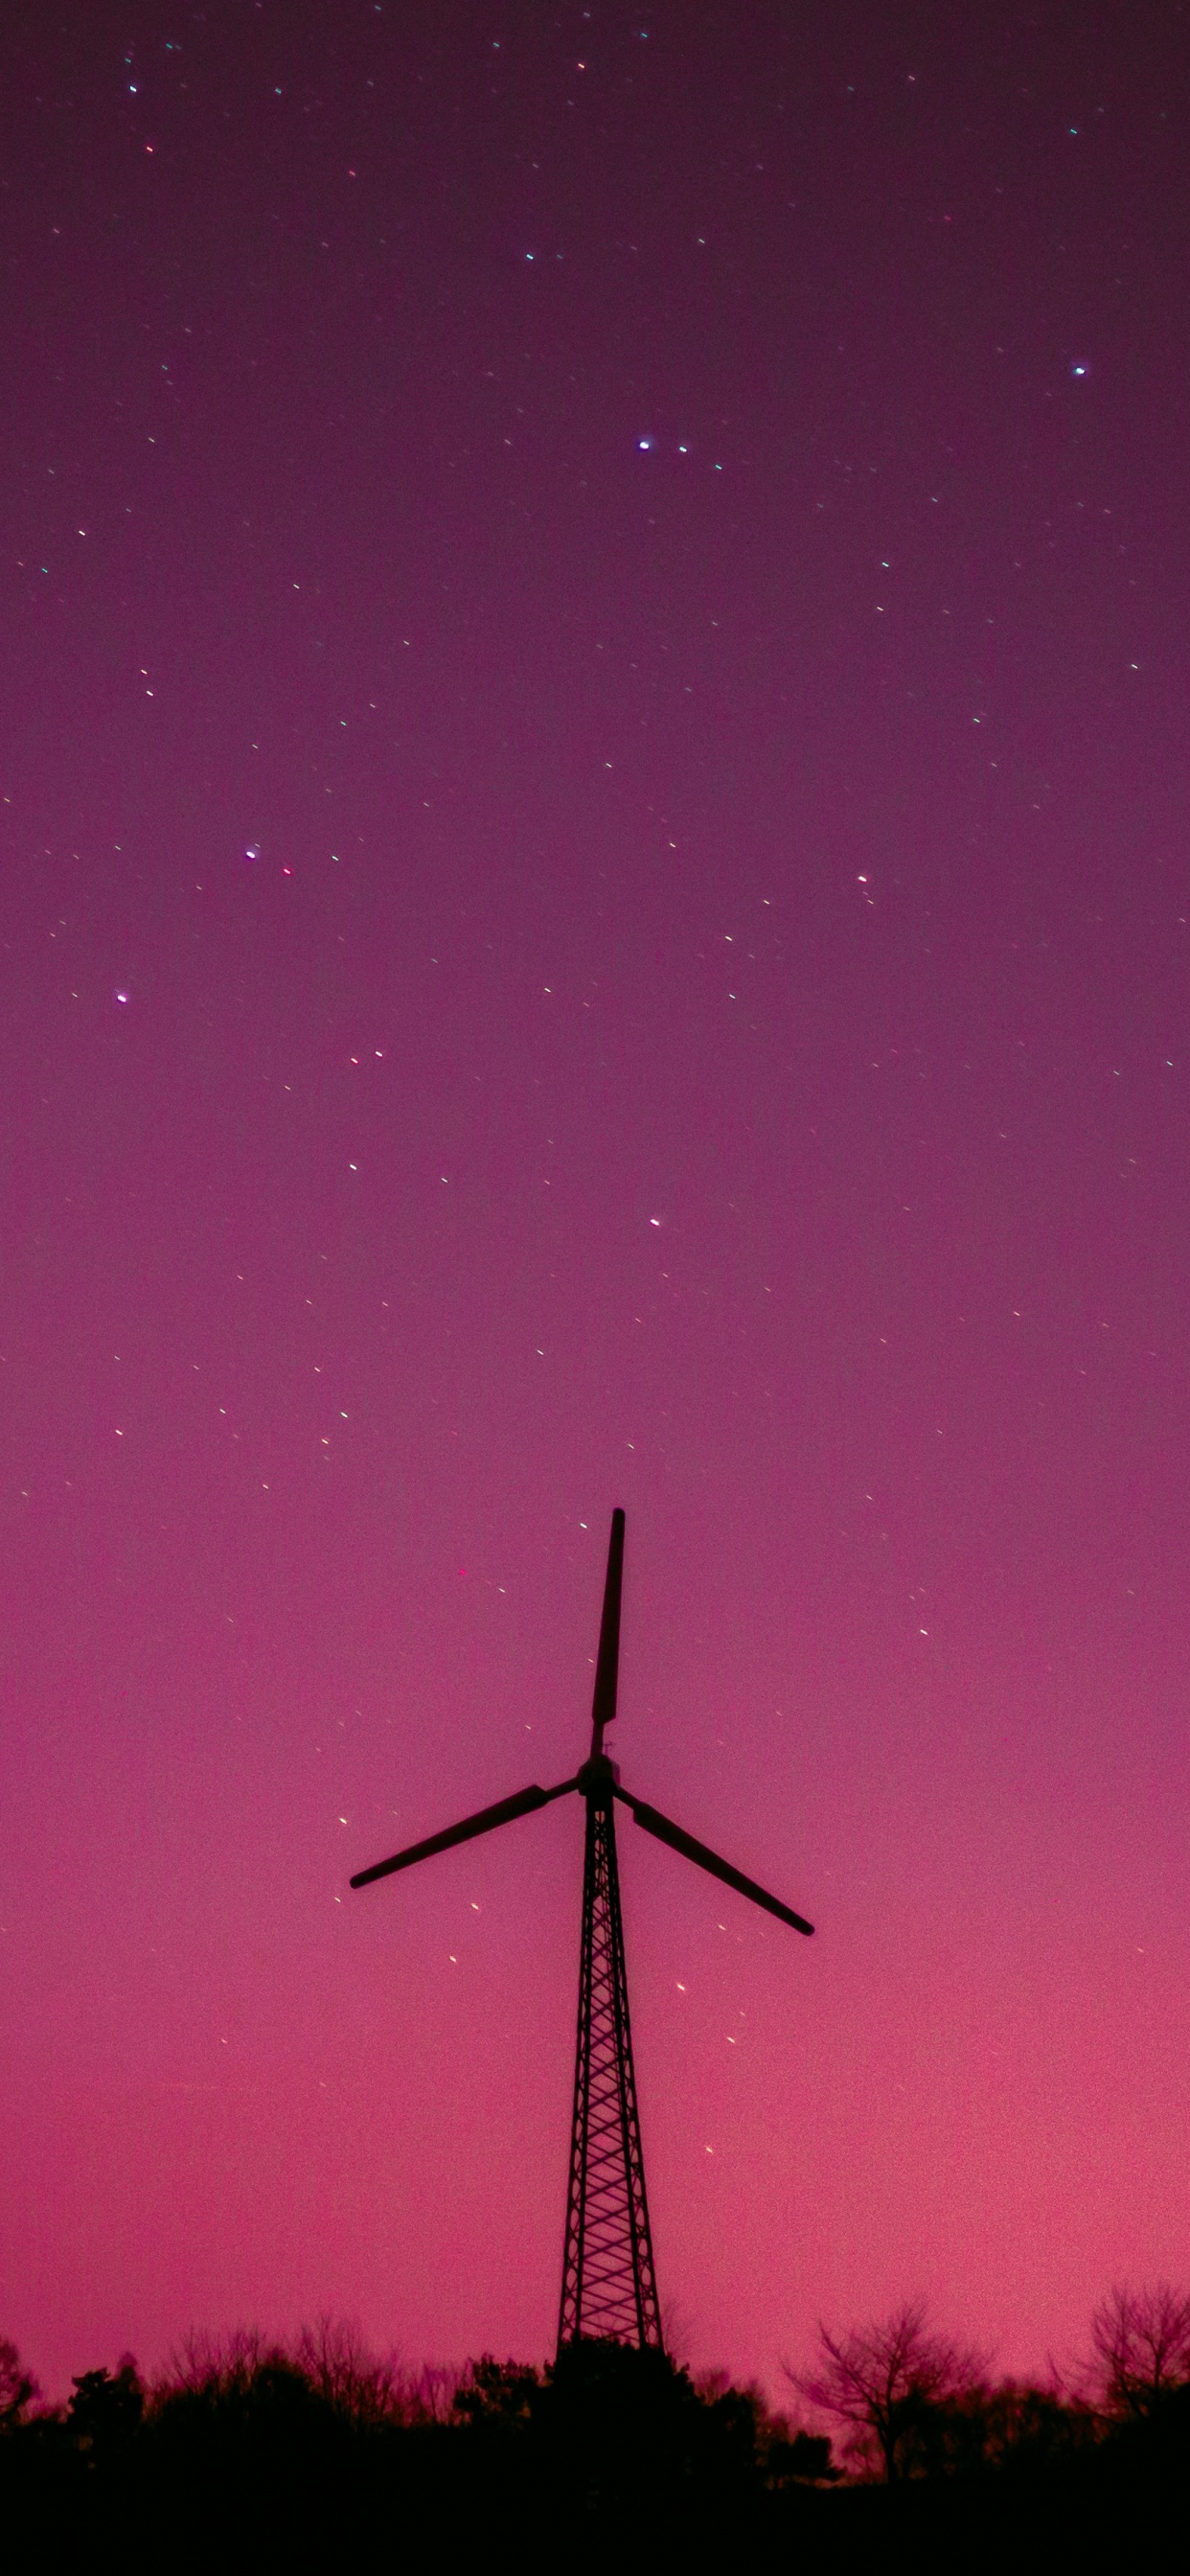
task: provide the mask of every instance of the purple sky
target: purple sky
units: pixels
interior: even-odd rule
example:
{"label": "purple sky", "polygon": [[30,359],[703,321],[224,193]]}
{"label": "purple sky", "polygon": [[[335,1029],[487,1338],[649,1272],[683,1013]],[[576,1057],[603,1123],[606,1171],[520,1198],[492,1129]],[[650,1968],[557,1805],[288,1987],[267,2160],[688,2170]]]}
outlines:
{"label": "purple sky", "polygon": [[576,1802],[358,1897],[349,1871],[582,1756],[611,1505],[629,1514],[618,1758],[629,1783],[817,1921],[805,1945],[631,1829],[620,1833],[642,2117],[661,2292],[679,2350],[777,2382],[815,2330],[914,2291],[1016,2368],[1072,2352],[1110,2279],[1188,2272],[1190,1868],[1185,1798],[1190,1067],[1187,648],[1187,28],[1174,7],[696,6],[77,5],[10,9],[0,41],[3,284],[0,1364],[3,1800],[0,1816],[0,2320],[50,2387],[130,2346],[152,2366],[188,2328],[346,2313],[411,2357],[548,2350],[557,2317],[582,1830]]}

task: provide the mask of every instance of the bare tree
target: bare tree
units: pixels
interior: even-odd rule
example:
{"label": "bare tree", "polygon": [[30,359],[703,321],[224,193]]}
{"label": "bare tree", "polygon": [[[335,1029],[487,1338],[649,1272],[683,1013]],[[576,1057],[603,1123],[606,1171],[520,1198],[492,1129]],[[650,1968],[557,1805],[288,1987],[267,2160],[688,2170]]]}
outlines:
{"label": "bare tree", "polygon": [[819,2324],[821,2359],[817,2373],[802,2375],[786,2368],[786,2376],[811,2403],[836,2417],[847,2429],[844,2447],[857,2464],[869,2471],[878,2465],[888,2483],[896,2483],[907,2473],[914,2452],[921,2448],[928,2413],[974,2392],[983,2379],[987,2363],[978,2355],[965,2351],[931,2329],[924,2301],[903,2302],[888,2318],[835,2335]]}
{"label": "bare tree", "polygon": [[1095,2373],[1106,2405],[1114,2412],[1133,2419],[1151,2415],[1173,2388],[1190,2381],[1190,2296],[1161,2281],[1135,2291],[1117,2284],[1097,2308],[1091,2323]]}
{"label": "bare tree", "polygon": [[323,2316],[315,2326],[302,2328],[288,2358],[316,2390],[341,2414],[360,2425],[407,2420],[410,2402],[408,2378],[394,2353],[380,2359],[370,2351],[356,2325]]}
{"label": "bare tree", "polygon": [[279,2343],[268,2339],[261,2329],[238,2327],[222,2339],[204,2330],[192,2331],[171,2354],[165,2371],[154,2385],[155,2400],[180,2391],[217,2397],[246,2393],[262,2370],[285,2366],[288,2359]]}
{"label": "bare tree", "polygon": [[453,2420],[458,2390],[466,2373],[457,2366],[426,2362],[407,2375],[405,2383],[406,2421],[411,2424],[444,2424]]}

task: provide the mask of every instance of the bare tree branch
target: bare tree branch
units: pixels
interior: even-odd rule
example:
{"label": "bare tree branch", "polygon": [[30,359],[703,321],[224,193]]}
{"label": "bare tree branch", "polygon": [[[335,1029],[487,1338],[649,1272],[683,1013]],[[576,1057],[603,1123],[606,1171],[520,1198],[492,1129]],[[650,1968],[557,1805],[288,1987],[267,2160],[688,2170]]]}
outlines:
{"label": "bare tree branch", "polygon": [[925,2410],[970,2393],[984,2379],[986,2358],[961,2348],[930,2328],[925,2301],[905,2301],[887,2318],[834,2335],[820,2323],[821,2363],[814,2374],[785,2373],[803,2396],[848,2427],[844,2446],[858,2465],[870,2471],[878,2466],[889,2484],[897,2482],[906,2472],[907,2458]]}
{"label": "bare tree branch", "polygon": [[1117,2284],[1095,2310],[1092,2322],[1093,2368],[1103,2400],[1112,2412],[1137,2419],[1153,2414],[1171,2390],[1190,2381],[1190,2296],[1162,2281],[1135,2291]]}

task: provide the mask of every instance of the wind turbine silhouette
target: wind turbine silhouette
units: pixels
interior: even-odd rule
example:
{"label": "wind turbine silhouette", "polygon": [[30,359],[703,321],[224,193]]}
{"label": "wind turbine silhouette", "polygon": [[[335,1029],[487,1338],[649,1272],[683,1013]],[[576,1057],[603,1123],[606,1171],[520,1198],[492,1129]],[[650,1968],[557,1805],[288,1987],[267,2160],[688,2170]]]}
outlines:
{"label": "wind turbine silhouette", "polygon": [[596,2336],[660,2348],[662,2342],[634,2076],[614,1822],[615,1801],[627,1806],[638,1825],[801,1934],[810,1935],[813,1925],[620,1784],[619,1768],[604,1752],[604,1733],[616,1715],[625,1514],[613,1511],[595,1683],[590,1754],[576,1775],[547,1790],[535,1784],[353,1876],[355,1890],[526,1815],[574,1791],[586,1799],[586,1826],[576,2063],[558,2345]]}

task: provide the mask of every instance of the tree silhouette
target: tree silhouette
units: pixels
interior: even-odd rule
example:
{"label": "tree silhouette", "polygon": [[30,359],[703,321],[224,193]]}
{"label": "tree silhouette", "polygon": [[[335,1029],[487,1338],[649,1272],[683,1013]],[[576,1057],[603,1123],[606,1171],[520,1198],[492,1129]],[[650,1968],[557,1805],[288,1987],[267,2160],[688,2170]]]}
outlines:
{"label": "tree silhouette", "polygon": [[288,2358],[279,2342],[269,2340],[259,2328],[239,2326],[223,2339],[200,2330],[191,2332],[173,2352],[156,2393],[163,2398],[183,2393],[222,2398],[248,2392],[262,2368],[285,2365]]}
{"label": "tree silhouette", "polygon": [[10,2340],[0,2338],[0,2432],[17,2429],[30,2403],[41,2393],[35,2378],[22,2367],[17,2346]]}
{"label": "tree silhouette", "polygon": [[319,2395],[331,2405],[338,2415],[359,2426],[406,2422],[415,2408],[408,2377],[395,2354],[379,2358],[370,2351],[356,2326],[324,2315],[315,2326],[303,2327],[288,2357]]}
{"label": "tree silhouette", "polygon": [[768,2418],[761,2428],[759,2447],[759,2463],[767,2485],[776,2489],[792,2484],[837,2483],[842,2473],[833,2465],[831,2440],[828,2436],[814,2434],[802,2427],[787,2427],[780,2417]]}
{"label": "tree silhouette", "polygon": [[787,2368],[786,2375],[810,2402],[835,2416],[847,2429],[845,2449],[861,2469],[879,2468],[890,2485],[928,2463],[933,2418],[979,2388],[986,2365],[979,2356],[963,2349],[930,2328],[924,2301],[905,2301],[887,2318],[835,2335],[819,2324],[821,2359],[817,2373],[798,2374]]}
{"label": "tree silhouette", "polygon": [[609,2338],[580,2338],[562,2347],[530,2400],[530,2455],[533,2472],[556,2511],[591,2529],[625,2519],[661,2516],[672,2540],[677,2518],[744,2510],[749,2493],[758,2489],[756,2401],[752,2393],[728,2385],[701,2396],[688,2375],[657,2347],[634,2347]]}
{"label": "tree silhouette", "polygon": [[459,2380],[454,2393],[453,2416],[458,2423],[496,2425],[509,2429],[524,2429],[532,2423],[534,2405],[542,2386],[541,2374],[531,2366],[509,2361],[499,2364],[491,2354],[485,2354],[469,2365]]}
{"label": "tree silhouette", "polygon": [[104,2367],[75,2377],[67,2415],[67,2423],[78,2447],[92,2466],[106,2467],[126,2454],[141,2425],[144,2409],[144,2391],[134,2358],[125,2355],[114,2374]]}
{"label": "tree silhouette", "polygon": [[1190,2382],[1190,2296],[1162,2282],[1134,2291],[1116,2284],[1094,2312],[1092,2332],[1096,2374],[1106,2405],[1117,2415],[1135,2420],[1153,2415],[1173,2389]]}
{"label": "tree silhouette", "polygon": [[283,2344],[250,2329],[219,2340],[195,2334],[147,2394],[131,2358],[77,2375],[68,2405],[33,2405],[37,2387],[13,2343],[0,2340],[0,2531],[29,2528],[52,2563],[103,2562],[117,2541],[127,2565],[161,2528],[186,2534],[204,2560],[216,2560],[233,2528],[264,2564],[321,2552],[329,2564],[398,2530],[419,2563],[457,2563],[515,2540],[523,2558],[566,2526],[583,2544],[631,2530],[680,2555],[715,2536],[735,2550],[808,2547],[865,2527],[879,2556],[884,2536],[947,2528],[962,2542],[999,2530],[1008,2549],[1061,2524],[1097,2539],[1114,2518],[1135,2534],[1137,2515],[1166,2513],[1190,2473],[1190,2295],[1163,2284],[1111,2291],[1094,2314],[1095,2396],[1085,2393],[991,2377],[979,2355],[936,2330],[921,2299],[841,2333],[820,2325],[817,2368],[787,2375],[803,2396],[835,2418],[851,2471],[907,2492],[836,2512],[829,2490],[840,2477],[825,2435],[771,2411],[763,2391],[712,2371],[694,2378],[657,2348],[580,2338],[543,2367],[483,2355],[461,2368],[416,2371],[370,2353],[357,2328],[326,2319]]}

